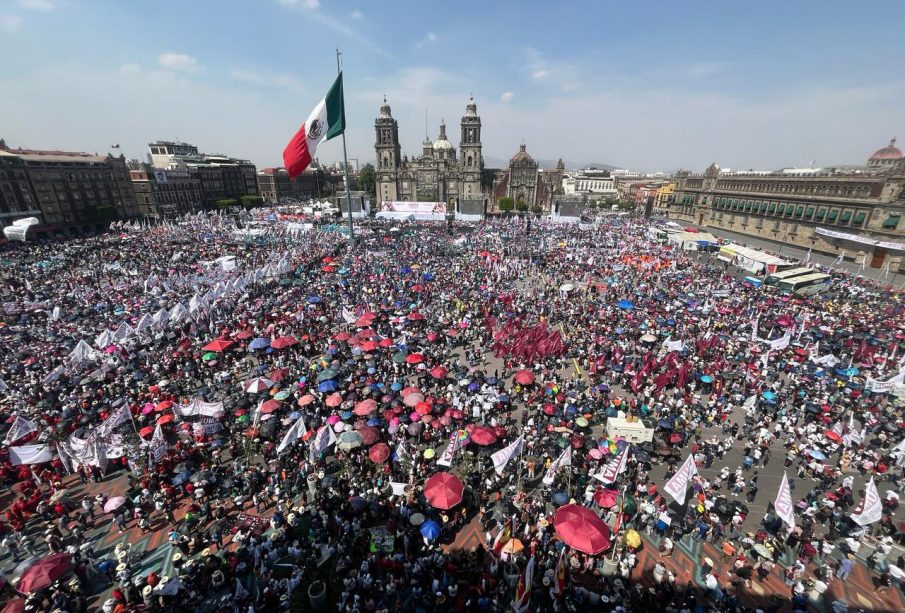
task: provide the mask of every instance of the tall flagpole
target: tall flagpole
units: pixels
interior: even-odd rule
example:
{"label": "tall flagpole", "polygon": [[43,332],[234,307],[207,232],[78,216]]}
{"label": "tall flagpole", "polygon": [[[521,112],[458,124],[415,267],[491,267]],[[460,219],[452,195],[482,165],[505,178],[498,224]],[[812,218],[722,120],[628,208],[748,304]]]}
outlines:
{"label": "tall flagpole", "polygon": [[[354,246],[355,243],[352,210],[351,205],[351,185],[349,173],[349,168],[346,149],[345,126],[343,128],[342,137],[344,161],[344,172],[346,188],[346,197],[348,213],[348,221],[350,236],[350,246]],[[338,75],[342,75],[341,64],[341,53],[337,48],[336,52],[337,58],[337,67]],[[343,93],[343,116],[344,114],[344,91]],[[343,119],[345,120],[345,115]]]}

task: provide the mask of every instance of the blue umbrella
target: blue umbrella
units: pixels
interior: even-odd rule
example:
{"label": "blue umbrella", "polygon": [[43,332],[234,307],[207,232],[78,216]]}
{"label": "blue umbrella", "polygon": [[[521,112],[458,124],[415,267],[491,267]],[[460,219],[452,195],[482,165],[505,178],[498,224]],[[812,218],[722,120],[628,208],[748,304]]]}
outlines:
{"label": "blue umbrella", "polygon": [[392,391],[399,391],[404,388],[403,387],[402,383],[398,382],[395,382],[390,386]]}
{"label": "blue umbrella", "polygon": [[666,430],[671,430],[675,428],[673,420],[669,419],[661,419],[658,423],[659,427]]}
{"label": "blue umbrella", "polygon": [[409,273],[411,272],[411,268],[407,267],[403,267],[400,269],[400,273],[404,275]]}
{"label": "blue umbrella", "polygon": [[302,416],[301,415],[298,411],[292,411],[288,416],[289,419],[297,419]]}
{"label": "blue umbrella", "polygon": [[354,412],[346,410],[348,411],[343,411],[340,415],[343,420],[348,420],[353,417],[353,413]]}
{"label": "blue umbrella", "polygon": [[703,383],[712,383],[713,380],[711,376],[707,375],[703,375],[700,379]]}
{"label": "blue umbrella", "polygon": [[420,529],[422,536],[429,540],[434,540],[438,538],[441,532],[441,526],[434,520],[428,520],[421,524]]}
{"label": "blue umbrella", "polygon": [[553,494],[553,500],[557,505],[561,506],[567,503],[569,499],[569,495],[563,491],[558,491]]}
{"label": "blue umbrella", "polygon": [[366,422],[368,426],[370,426],[374,427],[380,425],[381,421],[377,418],[371,418]]}
{"label": "blue umbrella", "polygon": [[338,389],[338,385],[335,380],[330,379],[322,382],[318,385],[318,392],[332,392]]}
{"label": "blue umbrella", "polygon": [[625,329],[622,327],[618,327],[615,329],[615,333],[619,335],[621,335],[625,333]]}
{"label": "blue umbrella", "polygon": [[775,402],[776,398],[776,394],[773,392],[768,390],[768,391],[763,392],[762,397],[769,402]]}
{"label": "blue umbrella", "polygon": [[468,390],[473,392],[474,391],[478,390],[480,386],[477,383],[473,382],[468,385]]}
{"label": "blue umbrella", "polygon": [[171,480],[171,484],[176,486],[184,484],[188,482],[191,475],[191,471],[185,471],[178,474]]}
{"label": "blue umbrella", "polygon": [[816,460],[821,461],[826,460],[826,455],[821,451],[817,449],[810,449],[807,453]]}
{"label": "blue umbrella", "polygon": [[257,351],[259,349],[265,349],[270,347],[270,341],[265,338],[257,338],[249,343],[247,347],[253,351]]}
{"label": "blue umbrella", "polygon": [[635,308],[632,302],[627,300],[622,300],[618,302],[618,307],[621,309],[626,310],[630,310]]}
{"label": "blue umbrella", "polygon": [[508,395],[506,394],[502,394],[498,396],[498,400],[501,402],[509,402],[510,399]]}
{"label": "blue umbrella", "polygon": [[321,302],[321,298],[317,296],[310,296],[307,298],[307,302],[313,304],[317,304]]}
{"label": "blue umbrella", "polygon": [[432,273],[427,272],[423,274],[423,279],[427,281],[430,281],[434,279],[434,277]]}

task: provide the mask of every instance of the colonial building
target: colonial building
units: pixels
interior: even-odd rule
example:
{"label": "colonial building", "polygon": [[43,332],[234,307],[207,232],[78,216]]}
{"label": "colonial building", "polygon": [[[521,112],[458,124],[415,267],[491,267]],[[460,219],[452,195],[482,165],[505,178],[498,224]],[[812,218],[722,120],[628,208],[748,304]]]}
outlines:
{"label": "colonial building", "polygon": [[554,196],[563,195],[563,178],[566,170],[562,159],[559,160],[555,169],[549,170],[540,169],[538,164],[527,151],[525,144],[521,144],[519,150],[511,159],[507,168],[496,171],[493,178],[493,212],[499,212],[498,204],[502,197],[512,198],[517,208],[520,202],[526,204],[536,211],[538,206],[544,214],[550,214]]}
{"label": "colonial building", "polygon": [[313,199],[329,198],[335,195],[337,191],[343,189],[344,178],[342,172],[332,172],[326,171],[315,161],[298,176],[290,180],[286,169],[281,167],[275,168],[266,168],[258,172],[258,183],[261,196],[267,202],[276,204],[291,201],[307,201]]}
{"label": "colonial building", "polygon": [[893,143],[877,151],[863,167],[808,169],[787,169],[773,172],[723,173],[715,163],[702,174],[691,174],[684,171],[677,173],[674,197],[667,210],[670,218],[824,252],[865,258],[868,265],[874,268],[884,267],[890,257],[895,271],[905,252],[905,225],[901,222],[905,211],[905,158]]}
{"label": "colonial building", "polygon": [[172,170],[156,169],[147,164],[142,164],[137,168],[130,171],[130,177],[141,215],[158,217],[175,216],[194,211],[201,207],[204,201],[202,185],[200,178],[187,170]]}
{"label": "colonial building", "polygon": [[197,146],[186,143],[166,141],[158,141],[149,144],[149,158],[155,168],[171,170],[187,170],[201,181],[203,193],[203,206],[210,208],[216,207],[218,200],[229,199],[238,200],[244,196],[258,196],[257,173],[255,165],[249,161],[216,154],[211,155],[199,153]]}
{"label": "colonial building", "polygon": [[0,138],[0,225],[4,226],[19,218],[36,216],[42,223],[29,232],[36,235],[77,234],[102,230],[113,220],[133,217],[139,213],[124,157],[102,156],[80,152],[11,149]]}
{"label": "colonial building", "polygon": [[460,123],[460,141],[458,155],[456,149],[447,138],[445,122],[441,122],[438,138],[432,143],[428,138],[423,142],[421,155],[410,158],[401,154],[397,121],[392,117],[390,107],[385,101],[375,122],[376,141],[375,148],[377,161],[376,174],[376,194],[380,201],[444,201],[454,207],[459,198],[474,200],[484,198],[485,189],[482,183],[483,162],[481,136],[481,122],[474,101],[470,99]]}

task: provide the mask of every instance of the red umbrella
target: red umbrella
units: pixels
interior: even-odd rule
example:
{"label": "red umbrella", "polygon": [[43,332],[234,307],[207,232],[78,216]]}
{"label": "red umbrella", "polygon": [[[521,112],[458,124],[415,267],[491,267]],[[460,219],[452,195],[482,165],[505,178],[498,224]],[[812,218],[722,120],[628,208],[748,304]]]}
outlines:
{"label": "red umbrella", "polygon": [[155,428],[151,426],[146,426],[139,431],[139,435],[142,437],[146,437],[154,433]]}
{"label": "red umbrella", "polygon": [[360,346],[361,350],[365,352],[370,352],[375,350],[379,346],[376,342],[372,340],[364,341]]}
{"label": "red umbrella", "polygon": [[170,400],[165,400],[155,405],[154,410],[157,412],[161,412],[172,407],[174,403]]}
{"label": "red umbrella", "polygon": [[569,504],[558,508],[554,516],[554,527],[561,540],[574,549],[588,554],[595,555],[607,549],[610,545],[610,528],[591,510],[576,504]]}
{"label": "red umbrella", "polygon": [[362,438],[362,444],[366,446],[375,444],[379,439],[379,434],[378,430],[374,427],[366,426],[358,430],[358,432]]}
{"label": "red umbrella", "polygon": [[842,437],[835,431],[831,430],[827,430],[824,435],[829,439],[839,444],[842,440]]}
{"label": "red umbrella", "polygon": [[422,394],[419,388],[412,386],[404,388],[401,392],[401,396],[404,397],[408,396],[412,394]]}
{"label": "red umbrella", "polygon": [[248,328],[235,334],[235,338],[238,340],[246,340],[252,337],[253,333],[252,329]]}
{"label": "red umbrella", "polygon": [[24,593],[30,593],[48,587],[57,580],[73,570],[71,554],[65,553],[59,553],[50,555],[40,560],[31,566],[21,575],[16,587],[17,591]]}
{"label": "red umbrella", "polygon": [[349,333],[345,332],[341,332],[334,336],[335,340],[343,342],[348,340],[352,337]]}
{"label": "red umbrella", "polygon": [[392,340],[393,339],[385,338],[378,343],[380,347],[385,347],[383,348],[389,347],[394,345],[394,344]]}
{"label": "red umbrella", "polygon": [[390,455],[390,447],[385,443],[381,442],[370,448],[368,454],[370,459],[375,463],[380,464],[386,462]]}
{"label": "red umbrella", "polygon": [[174,421],[175,417],[172,413],[168,413],[160,416],[156,420],[156,424],[165,424]]}
{"label": "red umbrella", "polygon": [[270,346],[275,349],[282,349],[291,346],[295,345],[299,342],[296,339],[290,336],[285,337],[281,337],[273,340]]}
{"label": "red umbrella", "polygon": [[334,393],[326,398],[325,404],[329,407],[336,407],[342,404],[343,400],[342,396],[338,393]]}
{"label": "red umbrella", "polygon": [[260,409],[263,414],[270,414],[275,412],[279,409],[280,405],[279,401],[271,399],[265,402],[261,405]]}
{"label": "red umbrella", "polygon": [[529,385],[534,383],[535,377],[533,373],[527,369],[523,369],[514,374],[514,378],[515,382],[521,385]]}
{"label": "red umbrella", "polygon": [[306,394],[297,400],[297,404],[300,406],[307,406],[316,401],[314,396],[310,394]]}
{"label": "red umbrella", "polygon": [[370,326],[372,324],[376,314],[370,313],[366,313],[361,316],[355,321],[354,325],[357,327],[362,328]]}
{"label": "red umbrella", "polygon": [[551,404],[545,404],[542,409],[544,414],[551,416],[555,414],[556,410],[555,406]]}
{"label": "red umbrella", "polygon": [[431,376],[437,379],[442,379],[448,375],[448,371],[445,367],[437,365],[429,371]]}
{"label": "red umbrella", "polygon": [[616,504],[618,496],[618,492],[617,490],[602,488],[598,488],[594,495],[594,501],[600,506],[604,508],[611,508]]}
{"label": "red umbrella", "polygon": [[267,379],[268,378],[275,383],[280,381],[284,379],[289,373],[289,368],[282,368],[274,370],[267,375]]}
{"label": "red umbrella", "polygon": [[417,321],[424,320],[425,318],[423,314],[417,312],[413,312],[409,314],[408,314],[407,318],[411,321]]}
{"label": "red umbrella", "polygon": [[415,411],[422,415],[426,415],[432,412],[432,405],[425,401],[421,401],[415,405]]}
{"label": "red umbrella", "polygon": [[221,352],[225,350],[235,343],[230,340],[217,339],[209,343],[202,348],[204,351]]}
{"label": "red umbrella", "polygon": [[357,403],[354,409],[354,414],[360,416],[364,416],[368,415],[374,411],[377,407],[377,402],[373,399],[367,399]]}
{"label": "red umbrella", "polygon": [[485,446],[495,443],[498,439],[497,435],[491,427],[482,425],[476,427],[470,432],[470,439],[478,445]]}
{"label": "red umbrella", "polygon": [[26,601],[20,598],[11,601],[4,607],[0,613],[24,613],[25,609]]}
{"label": "red umbrella", "polygon": [[431,476],[426,482],[424,488],[424,494],[431,506],[441,509],[449,509],[461,502],[463,495],[464,485],[458,478],[451,474],[446,472],[438,472]]}
{"label": "red umbrella", "polygon": [[419,353],[413,353],[408,355],[405,359],[406,363],[411,364],[416,364],[421,363],[424,359],[423,355]]}

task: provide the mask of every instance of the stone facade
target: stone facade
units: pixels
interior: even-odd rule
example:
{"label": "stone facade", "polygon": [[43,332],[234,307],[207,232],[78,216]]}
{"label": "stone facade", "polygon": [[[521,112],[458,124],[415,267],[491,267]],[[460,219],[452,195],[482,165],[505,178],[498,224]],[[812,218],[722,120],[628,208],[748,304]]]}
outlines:
{"label": "stone facade", "polygon": [[34,229],[34,234],[47,235],[55,233],[76,234],[104,229],[113,219],[126,219],[139,214],[125,158],[76,152],[11,149],[0,138],[0,226],[5,226],[20,218],[33,216],[39,218],[43,225]]}
{"label": "stone facade", "polygon": [[722,173],[714,163],[703,174],[677,173],[675,190],[666,212],[669,218],[701,226],[715,228],[838,255],[843,252],[850,258],[863,255],[872,268],[882,268],[891,260],[895,269],[905,253],[905,162],[901,157],[892,164],[872,165],[854,169],[804,169],[763,173]]}
{"label": "stone facade", "polygon": [[453,208],[459,198],[484,198],[485,189],[482,183],[483,163],[481,137],[481,120],[477,114],[476,105],[471,98],[461,119],[459,153],[447,138],[445,123],[441,123],[439,135],[436,141],[424,140],[421,156],[409,158],[401,154],[397,121],[392,117],[390,107],[385,100],[375,121],[376,143],[376,193],[379,201],[445,201]]}

